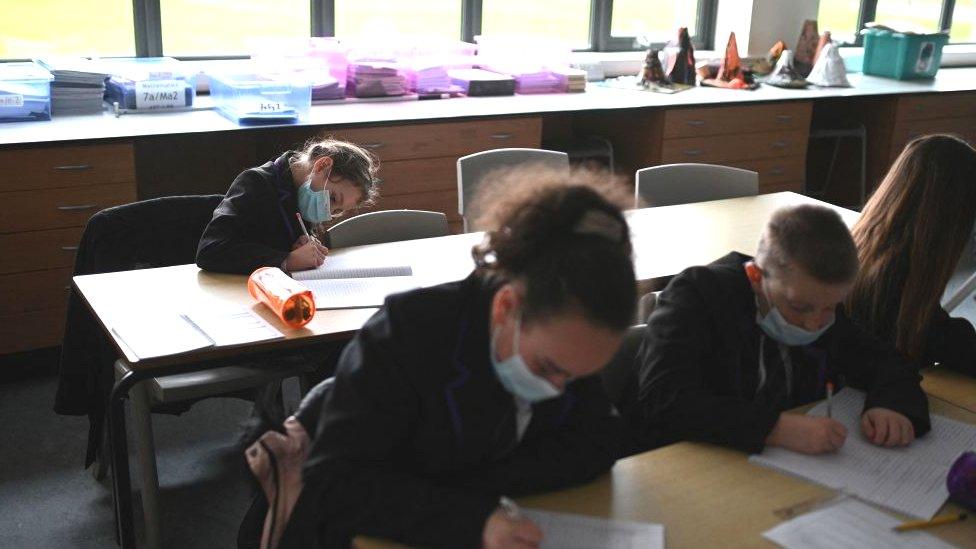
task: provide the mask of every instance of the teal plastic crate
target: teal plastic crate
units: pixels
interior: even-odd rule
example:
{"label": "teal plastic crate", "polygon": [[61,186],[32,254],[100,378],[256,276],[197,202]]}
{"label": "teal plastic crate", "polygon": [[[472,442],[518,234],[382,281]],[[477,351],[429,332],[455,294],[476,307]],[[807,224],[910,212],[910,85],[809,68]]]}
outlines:
{"label": "teal plastic crate", "polygon": [[864,34],[864,50],[863,73],[871,75],[903,80],[933,78],[940,67],[943,47],[948,41],[949,37],[947,33],[919,34],[907,34],[878,29],[868,29]]}

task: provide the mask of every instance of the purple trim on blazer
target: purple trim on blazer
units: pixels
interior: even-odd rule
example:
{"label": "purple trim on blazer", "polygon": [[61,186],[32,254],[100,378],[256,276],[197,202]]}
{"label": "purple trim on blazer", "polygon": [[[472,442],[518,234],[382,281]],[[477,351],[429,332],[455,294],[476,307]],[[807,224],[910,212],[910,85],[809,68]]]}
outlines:
{"label": "purple trim on blazer", "polygon": [[574,392],[568,388],[563,395],[563,405],[557,420],[557,425],[562,425],[565,421],[570,411],[575,405],[578,399]]}
{"label": "purple trim on blazer", "polygon": [[466,337],[469,326],[466,320],[462,323],[456,348],[454,354],[454,361],[458,376],[445,387],[445,397],[449,412],[450,412],[452,425],[456,436],[457,445],[460,450],[463,440],[463,432],[458,404],[453,392],[464,385],[470,377],[470,372],[461,359],[461,354],[463,350],[463,343]]}

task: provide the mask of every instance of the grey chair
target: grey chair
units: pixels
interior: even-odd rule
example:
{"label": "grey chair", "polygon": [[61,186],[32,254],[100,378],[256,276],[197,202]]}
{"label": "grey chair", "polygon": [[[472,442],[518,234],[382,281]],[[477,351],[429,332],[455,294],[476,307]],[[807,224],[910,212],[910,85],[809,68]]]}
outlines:
{"label": "grey chair", "polygon": [[644,338],[646,327],[645,323],[629,327],[620,348],[600,374],[602,384],[607,395],[612,403],[620,409],[622,400],[627,391],[628,385],[636,382],[635,374],[637,367],[636,357]]}
{"label": "grey chair", "polygon": [[657,297],[660,292],[649,292],[639,298],[637,309],[637,323],[645,323],[656,306],[657,301]]}
{"label": "grey chair", "polygon": [[485,176],[497,169],[525,164],[537,164],[558,169],[562,168],[569,169],[569,156],[564,152],[539,149],[519,148],[507,148],[484,151],[459,158],[457,162],[458,204],[458,211],[464,221],[464,231],[470,231],[470,223],[468,217],[469,203],[475,195],[479,185]]}
{"label": "grey chair", "polygon": [[332,247],[336,248],[444,236],[450,233],[445,213],[419,210],[387,210],[366,213],[341,221],[328,229],[329,241]]}
{"label": "grey chair", "polygon": [[733,167],[705,164],[684,163],[657,166],[641,169],[636,172],[635,198],[635,207],[642,207],[642,202],[648,206],[665,206],[758,195],[758,173],[751,171]]}

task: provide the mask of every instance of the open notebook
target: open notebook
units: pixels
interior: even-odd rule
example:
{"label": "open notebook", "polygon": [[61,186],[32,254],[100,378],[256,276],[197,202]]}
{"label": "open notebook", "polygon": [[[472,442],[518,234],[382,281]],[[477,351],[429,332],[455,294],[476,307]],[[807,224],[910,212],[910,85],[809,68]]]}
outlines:
{"label": "open notebook", "polygon": [[408,265],[366,265],[347,259],[341,255],[328,257],[323,265],[315,269],[293,273],[291,277],[301,282],[312,291],[317,309],[333,309],[375,307],[381,306],[387,296],[419,287],[419,283],[413,275],[412,267]]}

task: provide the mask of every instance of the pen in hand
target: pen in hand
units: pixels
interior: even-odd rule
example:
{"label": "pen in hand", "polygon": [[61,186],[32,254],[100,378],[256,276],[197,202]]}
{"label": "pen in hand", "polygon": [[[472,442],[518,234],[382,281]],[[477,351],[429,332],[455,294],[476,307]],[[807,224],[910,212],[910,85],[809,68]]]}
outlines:
{"label": "pen in hand", "polygon": [[296,212],[296,216],[298,224],[302,231],[304,235],[310,242],[319,242],[318,239],[310,235],[305,225],[300,212]]}

